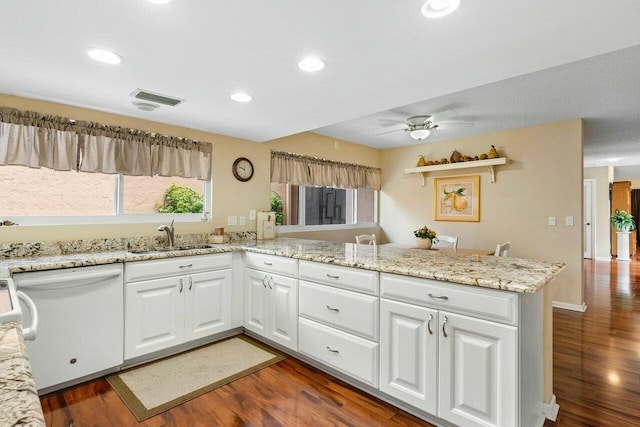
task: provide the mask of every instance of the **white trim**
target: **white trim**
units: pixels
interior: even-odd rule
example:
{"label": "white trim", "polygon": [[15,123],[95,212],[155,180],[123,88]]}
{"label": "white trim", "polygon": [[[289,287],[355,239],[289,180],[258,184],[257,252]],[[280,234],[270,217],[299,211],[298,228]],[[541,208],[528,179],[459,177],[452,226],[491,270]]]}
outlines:
{"label": "white trim", "polygon": [[557,308],[563,309],[580,312],[585,312],[587,308],[586,304],[582,303],[581,305],[568,303],[557,301],[553,301],[552,303],[552,307]]}
{"label": "white trim", "polygon": [[315,231],[346,230],[355,229],[374,228],[379,226],[375,223],[360,223],[358,224],[337,224],[315,225],[292,225],[276,226],[276,234],[296,233],[300,232]]}
{"label": "white trim", "polygon": [[546,418],[550,420],[555,422],[556,421],[559,409],[559,405],[556,402],[556,397],[553,393],[548,403],[544,403],[544,408],[543,412]]}
{"label": "white trim", "polygon": [[611,256],[606,256],[608,257],[595,257],[595,260],[598,261],[603,261],[610,262],[612,258]]}
{"label": "white trim", "polygon": [[[597,222],[596,215],[596,211],[595,207],[597,206],[596,195],[596,180],[592,178],[583,179],[583,188],[584,188],[584,184],[589,183],[590,187],[590,203],[587,207],[591,211],[589,212],[590,218],[590,238],[589,240],[591,244],[589,250],[590,257],[584,259],[591,259],[595,258],[595,254],[597,249],[596,234],[596,226]],[[584,236],[585,221],[586,223],[584,209],[582,214],[583,220],[583,226],[582,228]],[[584,190],[583,191],[583,198],[584,196]]]}

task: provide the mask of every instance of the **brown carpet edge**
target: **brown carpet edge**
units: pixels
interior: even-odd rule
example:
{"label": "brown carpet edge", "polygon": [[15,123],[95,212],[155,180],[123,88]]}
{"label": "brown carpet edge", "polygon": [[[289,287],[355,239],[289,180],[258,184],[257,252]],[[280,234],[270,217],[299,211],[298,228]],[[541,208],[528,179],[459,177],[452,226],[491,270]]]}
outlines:
{"label": "brown carpet edge", "polygon": [[[130,368],[107,376],[106,379],[117,394],[139,422],[140,422],[166,411],[215,389],[230,383],[238,379],[256,372],[266,367],[279,362],[287,358],[286,355],[271,347],[263,343],[253,339],[245,335],[237,335],[207,344],[173,355]],[[153,364],[162,361],[180,356],[190,352],[196,351],[202,348],[220,343],[234,338],[238,338],[273,355],[272,358],[259,364],[233,374],[220,380],[153,408],[147,409],[129,388],[119,375],[133,370],[142,368]]]}

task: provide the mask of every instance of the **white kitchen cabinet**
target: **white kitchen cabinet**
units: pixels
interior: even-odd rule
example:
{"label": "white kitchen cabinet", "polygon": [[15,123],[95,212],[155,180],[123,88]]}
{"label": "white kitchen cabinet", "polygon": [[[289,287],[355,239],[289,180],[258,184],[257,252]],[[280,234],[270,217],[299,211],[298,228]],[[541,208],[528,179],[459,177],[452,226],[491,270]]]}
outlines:
{"label": "white kitchen cabinet", "polygon": [[257,270],[245,268],[245,328],[258,334],[274,342],[296,351],[298,347],[298,282],[296,278],[288,277]]}
{"label": "white kitchen cabinet", "polygon": [[380,390],[419,409],[460,426],[524,427],[541,425],[544,420],[542,409],[542,368],[541,359],[542,337],[542,294],[515,294],[389,274],[381,274]]}
{"label": "white kitchen cabinet", "polygon": [[404,303],[382,299],[380,303],[380,390],[431,414],[437,414],[438,374],[438,314],[436,310]]}
{"label": "white kitchen cabinet", "polygon": [[[159,270],[172,277],[156,278],[125,283],[125,360],[168,348],[190,341],[226,331],[230,328],[232,272],[230,268],[210,271],[201,271],[207,268],[199,264],[204,262],[209,268],[217,268],[231,264],[219,263],[219,254],[210,257],[186,257],[178,261],[174,260],[169,261],[175,268],[170,268],[158,261],[140,262],[131,265],[125,277],[136,279],[147,277],[156,277]],[[186,274],[186,272],[195,267],[199,272]],[[216,261],[206,264],[206,258]],[[150,269],[146,276],[142,269]]]}
{"label": "white kitchen cabinet", "polygon": [[518,376],[517,365],[517,328],[505,325],[441,311],[439,317],[441,328],[439,335],[439,416],[460,426],[518,426],[517,419],[518,396],[516,385]]}

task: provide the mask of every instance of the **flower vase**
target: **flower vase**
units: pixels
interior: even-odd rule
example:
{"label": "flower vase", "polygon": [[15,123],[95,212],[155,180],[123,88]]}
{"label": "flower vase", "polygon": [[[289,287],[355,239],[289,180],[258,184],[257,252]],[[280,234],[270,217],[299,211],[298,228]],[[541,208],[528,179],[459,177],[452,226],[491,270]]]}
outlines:
{"label": "flower vase", "polygon": [[432,245],[432,239],[428,238],[416,238],[416,244],[417,248],[422,249],[430,249]]}

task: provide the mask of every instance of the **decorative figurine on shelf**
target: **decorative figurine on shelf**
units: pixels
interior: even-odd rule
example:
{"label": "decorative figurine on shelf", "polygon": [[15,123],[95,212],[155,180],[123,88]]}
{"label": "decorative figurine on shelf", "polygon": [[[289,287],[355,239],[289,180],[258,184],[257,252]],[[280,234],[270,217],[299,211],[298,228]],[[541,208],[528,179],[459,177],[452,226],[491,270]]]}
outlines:
{"label": "decorative figurine on shelf", "polygon": [[423,155],[419,155],[419,159],[417,163],[417,167],[420,167],[428,165]]}
{"label": "decorative figurine on shelf", "polygon": [[423,249],[430,249],[433,243],[437,242],[438,240],[436,236],[436,232],[430,229],[426,226],[422,226],[424,227],[414,230],[414,235],[416,238],[416,247]]}

